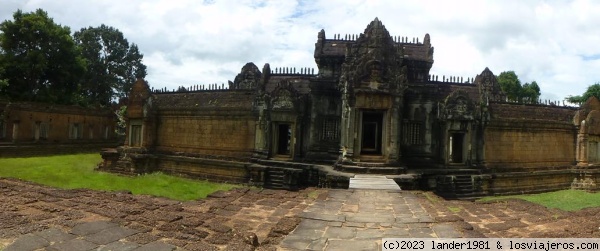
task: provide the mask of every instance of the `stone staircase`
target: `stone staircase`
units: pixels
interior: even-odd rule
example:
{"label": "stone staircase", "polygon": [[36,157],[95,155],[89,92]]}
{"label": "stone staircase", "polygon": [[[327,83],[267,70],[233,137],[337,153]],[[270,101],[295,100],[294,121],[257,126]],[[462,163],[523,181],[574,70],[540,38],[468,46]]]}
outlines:
{"label": "stone staircase", "polygon": [[269,168],[269,170],[266,174],[265,181],[263,187],[271,189],[286,189],[286,184],[284,183],[285,175],[284,169],[280,168]]}
{"label": "stone staircase", "polygon": [[477,181],[480,180],[484,180],[489,178],[489,175],[485,175],[473,173],[456,173],[458,174],[443,175],[438,177],[436,189],[436,193],[444,197],[448,198],[452,198],[464,200],[471,200],[479,198],[486,196],[487,192],[483,188]]}
{"label": "stone staircase", "polygon": [[474,192],[474,187],[471,175],[456,175],[455,178],[454,182],[455,186],[455,191],[454,191],[457,197],[464,197],[472,195]]}
{"label": "stone staircase", "polygon": [[336,164],[334,169],[343,172],[362,174],[400,174],[404,173],[405,169],[404,167],[400,167],[390,166],[385,163],[367,162],[355,162],[351,164]]}

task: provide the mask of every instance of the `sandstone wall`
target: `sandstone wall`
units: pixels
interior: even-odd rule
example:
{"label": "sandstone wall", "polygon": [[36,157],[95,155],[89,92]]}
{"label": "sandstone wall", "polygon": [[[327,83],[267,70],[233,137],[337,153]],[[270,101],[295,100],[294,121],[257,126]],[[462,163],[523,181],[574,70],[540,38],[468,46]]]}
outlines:
{"label": "sandstone wall", "polygon": [[159,156],[158,161],[158,169],[163,172],[167,173],[214,181],[222,181],[240,183],[248,182],[249,178],[249,175],[245,167],[245,163],[229,161],[225,161],[193,158],[174,156]]}
{"label": "sandstone wall", "polygon": [[575,164],[575,146],[576,132],[573,126],[564,123],[532,121],[498,121],[490,123],[485,130],[484,137],[485,147],[484,156],[485,166],[489,168],[493,168],[500,172],[503,171],[517,171],[520,169],[543,169],[557,167],[569,166]]}
{"label": "sandstone wall", "polygon": [[201,155],[226,156],[240,158],[249,158],[253,152],[254,146],[255,124],[254,118],[249,116],[161,116],[157,127],[156,150],[160,152],[178,152],[191,153]]}
{"label": "sandstone wall", "polygon": [[[0,141],[15,142],[19,142],[23,143],[30,142],[48,143],[81,142],[116,142],[116,136],[114,132],[116,124],[115,117],[111,110],[105,109],[84,108],[73,106],[67,106],[24,102],[22,103],[12,103],[4,108],[3,118],[5,125],[0,135]],[[78,125],[79,129],[77,136],[73,136],[72,125]],[[15,131],[15,124],[17,124],[17,128]]]}
{"label": "sandstone wall", "polygon": [[15,145],[11,144],[0,145],[0,158],[22,157],[45,156],[86,153],[97,153],[106,148],[118,147],[118,142],[103,142],[101,143],[97,142],[95,143],[82,143],[60,144],[19,144]]}

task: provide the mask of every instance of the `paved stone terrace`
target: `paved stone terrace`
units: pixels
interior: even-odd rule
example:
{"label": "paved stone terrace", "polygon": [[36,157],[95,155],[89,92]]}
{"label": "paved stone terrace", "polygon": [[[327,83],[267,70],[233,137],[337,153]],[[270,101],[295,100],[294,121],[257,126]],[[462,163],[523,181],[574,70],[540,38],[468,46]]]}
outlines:
{"label": "paved stone terrace", "polygon": [[401,189],[397,183],[392,179],[387,178],[386,176],[380,175],[360,175],[358,174],[351,178],[350,177],[349,186],[350,189],[361,189],[384,190],[389,190],[400,191]]}
{"label": "paved stone terrace", "polygon": [[410,192],[400,191],[351,189],[349,190],[330,190],[326,198],[317,201],[306,209],[300,216],[302,220],[298,227],[282,241],[280,250],[378,250],[381,244],[381,239],[385,237],[412,238],[424,237],[429,238],[450,238],[463,237],[450,223],[436,223],[419,202],[418,197]]}
{"label": "paved stone terrace", "polygon": [[75,226],[69,233],[57,228],[51,228],[46,230],[25,235],[19,238],[11,245],[7,247],[4,251],[16,251],[35,250],[42,249],[50,251],[55,251],[69,250],[73,251],[80,250],[116,251],[139,250],[171,251],[177,249],[176,246],[159,241],[157,241],[141,245],[137,243],[124,240],[126,238],[135,234],[139,233],[139,231],[119,226],[118,224],[105,221],[83,223]]}

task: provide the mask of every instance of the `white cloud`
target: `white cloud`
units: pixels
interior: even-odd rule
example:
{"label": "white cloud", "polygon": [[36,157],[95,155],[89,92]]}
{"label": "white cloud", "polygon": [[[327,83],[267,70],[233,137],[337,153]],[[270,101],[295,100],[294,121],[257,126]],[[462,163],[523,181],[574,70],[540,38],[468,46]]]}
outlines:
{"label": "white cloud", "polygon": [[514,70],[524,82],[538,81],[545,98],[559,98],[583,93],[586,87],[600,80],[600,45],[600,38],[597,34],[597,26],[600,22],[600,3],[588,0],[561,1],[522,1],[518,0],[496,1],[440,1],[434,0],[414,1],[374,0],[270,1],[253,0],[235,1],[156,0],[123,2],[118,0],[92,1],[59,0],[53,1],[30,0],[3,0],[0,4],[0,20],[12,19],[12,13],[19,8],[29,12],[42,7],[58,23],[69,26],[75,31],[85,27],[105,24],[121,30],[129,41],[137,44],[144,55],[144,62],[148,67],[148,81],[156,88],[206,83],[223,83],[234,78],[244,64],[251,61],[261,68],[264,63],[270,63],[272,67],[315,67],[313,53],[318,31],[325,28],[327,38],[336,34],[360,34],[375,17],[381,19],[392,35],[422,38],[428,32],[435,48],[433,74],[473,77],[488,66],[495,74],[508,70]]}

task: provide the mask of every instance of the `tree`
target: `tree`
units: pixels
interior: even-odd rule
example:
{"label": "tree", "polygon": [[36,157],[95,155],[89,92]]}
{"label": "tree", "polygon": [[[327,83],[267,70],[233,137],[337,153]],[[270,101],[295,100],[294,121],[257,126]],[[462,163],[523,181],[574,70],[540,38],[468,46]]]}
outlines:
{"label": "tree", "polygon": [[573,96],[569,96],[565,98],[568,102],[581,104],[585,102],[591,97],[593,96],[600,99],[600,82],[596,82],[595,84],[588,86],[587,90],[581,95]]}
{"label": "tree", "polygon": [[536,81],[532,81],[531,83],[525,83],[523,86],[514,71],[506,71],[501,73],[497,76],[497,80],[501,88],[505,93],[510,101],[526,102],[531,103],[537,103],[540,95],[541,95],[541,91]]}
{"label": "tree", "polygon": [[82,29],[74,34],[75,41],[81,49],[83,57],[87,60],[88,64],[87,72],[81,82],[81,87],[84,97],[88,102],[108,105],[113,99],[127,96],[137,78],[142,78],[146,76],[146,67],[142,62],[143,56],[139,51],[137,45],[133,44],[130,45],[119,30],[104,24],[95,28],[91,27]]}
{"label": "tree", "polygon": [[4,88],[0,91],[14,100],[36,101],[69,104],[74,103],[74,94],[78,93],[77,83],[85,71],[85,61],[80,57],[80,53],[71,36],[69,27],[55,24],[45,11],[39,9],[34,12],[24,14],[20,9],[13,14],[14,20],[6,20],[0,24],[0,68],[4,69],[0,79],[4,80]]}
{"label": "tree", "polygon": [[506,94],[508,99],[512,101],[518,101],[519,98],[521,94],[521,91],[522,87],[520,81],[514,71],[506,71],[502,72],[497,76],[497,80],[501,88],[505,93]]}
{"label": "tree", "polygon": [[525,83],[522,87],[521,95],[522,101],[526,101],[532,103],[537,103],[541,94],[540,89],[536,81],[532,81],[532,83]]}

